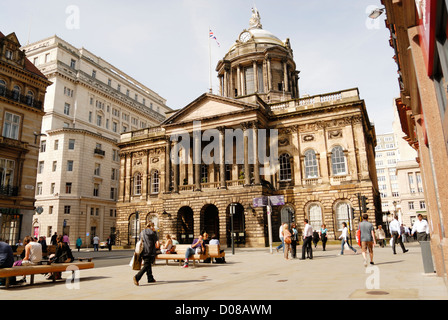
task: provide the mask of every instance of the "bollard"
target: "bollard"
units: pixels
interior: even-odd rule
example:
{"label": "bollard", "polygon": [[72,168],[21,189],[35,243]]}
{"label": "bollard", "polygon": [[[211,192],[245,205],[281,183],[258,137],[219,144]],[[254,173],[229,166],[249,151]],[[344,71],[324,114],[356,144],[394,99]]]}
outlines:
{"label": "bollard", "polygon": [[430,241],[420,241],[421,251],[423,264],[425,273],[434,273],[435,271],[433,263],[432,253],[431,250]]}

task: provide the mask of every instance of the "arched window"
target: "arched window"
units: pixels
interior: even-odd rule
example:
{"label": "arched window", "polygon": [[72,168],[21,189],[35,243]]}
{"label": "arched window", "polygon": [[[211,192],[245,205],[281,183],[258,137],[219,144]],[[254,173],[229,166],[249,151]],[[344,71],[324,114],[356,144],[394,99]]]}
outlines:
{"label": "arched window", "polygon": [[159,192],[159,187],[160,183],[159,172],[156,170],[154,170],[151,174],[151,194],[158,194]]}
{"label": "arched window", "polygon": [[339,231],[343,229],[342,222],[346,222],[348,226],[349,218],[349,213],[350,207],[348,203],[344,202],[340,202],[336,205],[335,210],[335,217],[337,230]]}
{"label": "arched window", "polygon": [[332,149],[331,154],[331,159],[332,165],[333,175],[343,175],[347,173],[345,159],[344,151],[343,151],[342,147],[338,146]]}
{"label": "arched window", "polygon": [[142,189],[142,175],[140,173],[136,173],[134,176],[134,195],[141,195]]}
{"label": "arched window", "polygon": [[5,96],[6,92],[6,82],[4,80],[0,80],[0,94],[1,96]]}
{"label": "arched window", "polygon": [[318,176],[318,166],[316,154],[314,150],[309,150],[305,152],[305,177],[308,179],[313,178],[317,178]]}
{"label": "arched window", "polygon": [[280,181],[290,181],[292,177],[292,172],[290,158],[289,154],[282,154],[279,158],[280,165],[279,178]]}
{"label": "arched window", "polygon": [[28,91],[26,98],[26,104],[30,106],[32,106],[34,101],[34,93],[32,91]]}
{"label": "arched window", "polygon": [[312,226],[313,230],[319,230],[321,227],[323,223],[322,218],[322,210],[320,205],[316,203],[312,203],[308,208],[308,210],[309,224]]}
{"label": "arched window", "polygon": [[13,100],[18,101],[19,101],[20,95],[20,91],[21,93],[20,87],[16,85],[16,87],[15,85],[12,91],[12,96]]}

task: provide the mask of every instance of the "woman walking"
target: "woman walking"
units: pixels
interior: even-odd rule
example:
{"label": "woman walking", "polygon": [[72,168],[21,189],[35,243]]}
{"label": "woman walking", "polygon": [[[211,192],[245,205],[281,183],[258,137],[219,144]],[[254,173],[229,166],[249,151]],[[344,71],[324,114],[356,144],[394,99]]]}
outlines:
{"label": "woman walking", "polygon": [[328,231],[325,224],[324,223],[321,227],[319,234],[321,241],[322,241],[323,251],[326,251],[327,235]]}
{"label": "woman walking", "polygon": [[284,246],[284,256],[285,260],[287,260],[290,258],[288,257],[291,246],[291,241],[292,243],[291,236],[291,232],[289,231],[288,224],[285,223],[283,226],[283,230]]}
{"label": "woman walking", "polygon": [[344,253],[344,249],[345,243],[356,255],[357,251],[357,250],[352,247],[347,241],[348,235],[348,231],[347,224],[344,222],[342,222],[343,228],[341,236],[338,238],[342,240],[341,245],[341,251],[340,255],[343,255]]}

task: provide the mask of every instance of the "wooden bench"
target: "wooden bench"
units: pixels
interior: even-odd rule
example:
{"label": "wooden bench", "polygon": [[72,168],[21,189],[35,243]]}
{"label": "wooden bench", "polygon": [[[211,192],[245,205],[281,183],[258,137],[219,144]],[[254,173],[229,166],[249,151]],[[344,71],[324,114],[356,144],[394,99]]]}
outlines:
{"label": "wooden bench", "polygon": [[[71,271],[73,273],[77,270],[81,270],[94,268],[94,262],[74,262],[72,263],[58,263],[47,265],[16,266],[16,267],[0,269],[0,278],[5,278],[5,287],[9,289],[10,283],[10,277],[20,276],[25,275],[30,275],[31,279],[30,284],[32,285],[34,282],[34,274],[43,274],[60,272]],[[55,281],[54,277],[52,281]]]}
{"label": "wooden bench", "polygon": [[207,253],[210,258],[210,263],[214,262],[213,261],[213,258],[225,258],[225,251],[221,252],[220,246],[219,244],[217,245],[206,245],[207,247]]}
{"label": "wooden bench", "polygon": [[[191,245],[176,245],[175,248],[176,253],[168,254],[160,254],[156,256],[156,259],[161,260],[165,260],[167,265],[169,260],[179,260],[179,264],[180,266],[185,259],[185,254],[187,249],[191,247]],[[195,267],[195,264],[196,260],[204,260],[208,258],[208,257],[207,253],[204,254],[196,254],[189,257],[190,258],[188,259],[193,261],[193,267]]]}

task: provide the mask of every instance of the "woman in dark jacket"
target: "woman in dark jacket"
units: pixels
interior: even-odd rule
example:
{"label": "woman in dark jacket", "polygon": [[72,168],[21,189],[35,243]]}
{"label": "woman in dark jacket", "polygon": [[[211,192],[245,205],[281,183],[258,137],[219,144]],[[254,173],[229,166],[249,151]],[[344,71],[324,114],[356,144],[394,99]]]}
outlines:
{"label": "woman in dark jacket", "polygon": [[[71,250],[67,243],[63,242],[63,235],[62,237],[61,235],[57,237],[57,244],[56,248],[55,255],[50,259],[51,263],[56,263],[73,262],[74,260]],[[56,272],[47,276],[47,280],[57,280],[61,279],[61,272]]]}

